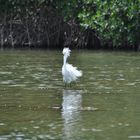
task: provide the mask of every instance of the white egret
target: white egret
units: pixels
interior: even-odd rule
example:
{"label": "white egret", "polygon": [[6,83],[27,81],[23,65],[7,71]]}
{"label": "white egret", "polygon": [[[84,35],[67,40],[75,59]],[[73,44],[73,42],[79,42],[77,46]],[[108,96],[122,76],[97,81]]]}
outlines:
{"label": "white egret", "polygon": [[70,55],[71,50],[68,48],[64,48],[62,54],[63,52],[64,57],[63,55],[63,63],[62,70],[63,80],[65,83],[66,84],[70,84],[72,82],[77,80],[77,78],[82,76],[82,71],[77,70],[77,67],[72,66],[72,65],[67,63],[67,59]]}

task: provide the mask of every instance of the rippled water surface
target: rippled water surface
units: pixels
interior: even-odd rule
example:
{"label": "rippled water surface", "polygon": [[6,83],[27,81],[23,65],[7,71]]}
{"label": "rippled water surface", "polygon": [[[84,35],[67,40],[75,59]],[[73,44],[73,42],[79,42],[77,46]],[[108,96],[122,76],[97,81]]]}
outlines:
{"label": "rippled water surface", "polygon": [[139,53],[108,52],[73,51],[71,56],[69,62],[76,66],[83,71],[83,77],[80,79],[70,87],[65,88],[63,83],[61,74],[62,60],[62,56],[61,51],[4,51],[0,53],[0,140],[15,140],[13,139],[22,140],[47,140],[51,139],[70,140],[117,140],[140,139],[140,62],[140,57]]}

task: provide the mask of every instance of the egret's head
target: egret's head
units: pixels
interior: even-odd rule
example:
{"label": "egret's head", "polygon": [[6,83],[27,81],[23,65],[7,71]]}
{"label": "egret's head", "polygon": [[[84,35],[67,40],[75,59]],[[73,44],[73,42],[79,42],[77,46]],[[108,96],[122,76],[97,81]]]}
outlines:
{"label": "egret's head", "polygon": [[70,55],[71,50],[68,48],[64,48],[62,53],[64,54],[62,55],[69,57]]}

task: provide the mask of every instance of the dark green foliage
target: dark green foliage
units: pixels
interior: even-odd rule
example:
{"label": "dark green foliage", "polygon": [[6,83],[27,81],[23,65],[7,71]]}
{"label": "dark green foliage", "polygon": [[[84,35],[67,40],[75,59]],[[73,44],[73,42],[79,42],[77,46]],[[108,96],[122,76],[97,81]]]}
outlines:
{"label": "dark green foliage", "polygon": [[[140,0],[121,0],[123,1],[115,0],[69,0],[71,1],[63,0],[0,0],[0,29],[1,37],[0,35],[1,41],[3,37],[2,32],[3,34],[3,25],[5,25],[5,21],[12,19],[13,20],[20,20],[22,16],[23,24],[28,19],[33,19],[31,20],[35,23],[39,18],[40,17],[36,14],[42,10],[42,6],[45,7],[52,7],[51,10],[52,10],[58,14],[67,22],[72,21],[78,25],[80,25],[82,30],[94,30],[100,41],[103,47],[105,45],[110,45],[117,48],[118,47],[130,47],[139,46],[140,44]],[[47,16],[50,13],[46,13]],[[47,11],[51,13],[52,11]],[[1,43],[2,46],[2,41]]]}
{"label": "dark green foliage", "polygon": [[109,44],[115,47],[123,46],[123,47],[127,46],[131,46],[132,47],[135,45],[139,45],[140,43],[140,0],[125,0],[121,1],[113,0],[75,0],[69,1],[61,0],[61,3],[60,1],[56,3],[55,3],[57,7],[66,20],[72,19],[72,18],[76,20],[80,25],[86,29],[89,28],[94,29],[97,33],[100,39],[102,44],[105,45],[105,44],[109,45]]}

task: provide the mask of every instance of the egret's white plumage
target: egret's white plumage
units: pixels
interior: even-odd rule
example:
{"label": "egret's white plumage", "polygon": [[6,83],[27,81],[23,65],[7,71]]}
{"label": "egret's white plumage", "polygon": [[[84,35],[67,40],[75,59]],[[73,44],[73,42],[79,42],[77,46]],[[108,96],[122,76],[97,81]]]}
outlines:
{"label": "egret's white plumage", "polygon": [[66,83],[71,83],[72,81],[76,81],[78,77],[81,77],[82,75],[82,71],[77,70],[77,67],[72,66],[72,65],[67,63],[67,59],[70,55],[71,50],[68,48],[64,48],[62,54],[63,52],[64,57],[63,55],[63,64],[62,69],[63,81]]}

